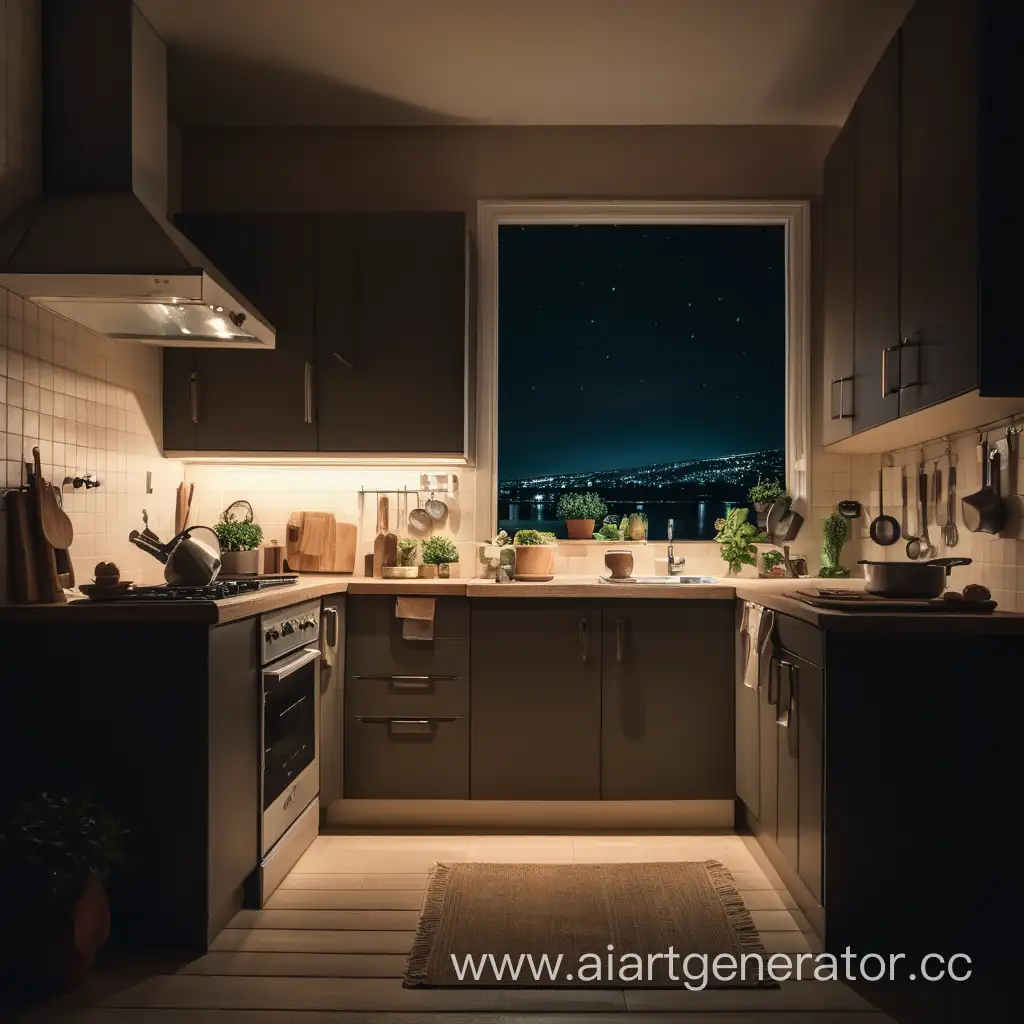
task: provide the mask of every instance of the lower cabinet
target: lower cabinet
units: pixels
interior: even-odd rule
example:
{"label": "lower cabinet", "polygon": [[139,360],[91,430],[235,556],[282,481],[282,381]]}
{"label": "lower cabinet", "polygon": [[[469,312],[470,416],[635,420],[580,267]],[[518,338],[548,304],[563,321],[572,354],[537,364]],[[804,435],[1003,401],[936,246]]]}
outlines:
{"label": "lower cabinet", "polygon": [[733,691],[735,615],[732,602],[684,600],[680,601],[625,600],[604,603],[602,633],[601,791],[603,799],[733,799],[735,791]]}
{"label": "lower cabinet", "polygon": [[471,796],[479,800],[598,799],[601,794],[601,604],[592,600],[571,601],[507,598],[471,602]]}

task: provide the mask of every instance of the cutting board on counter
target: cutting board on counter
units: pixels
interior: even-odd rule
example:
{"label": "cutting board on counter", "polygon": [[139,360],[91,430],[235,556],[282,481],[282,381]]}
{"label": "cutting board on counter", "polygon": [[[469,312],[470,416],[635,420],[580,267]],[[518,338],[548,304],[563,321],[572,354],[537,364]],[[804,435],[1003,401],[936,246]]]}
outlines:
{"label": "cutting board on counter", "polygon": [[355,524],[336,521],[332,514],[320,512],[294,512],[289,516],[286,533],[285,571],[298,572],[349,573],[354,572],[357,538],[357,528]]}

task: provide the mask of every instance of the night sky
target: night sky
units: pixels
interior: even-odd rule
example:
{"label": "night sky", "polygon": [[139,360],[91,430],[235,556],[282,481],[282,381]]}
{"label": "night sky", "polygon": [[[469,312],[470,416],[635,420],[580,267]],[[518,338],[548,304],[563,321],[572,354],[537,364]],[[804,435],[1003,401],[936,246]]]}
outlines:
{"label": "night sky", "polygon": [[785,329],[784,228],[773,226],[677,226],[611,225],[507,226],[500,227],[499,294],[499,479],[506,480],[555,473],[620,468],[784,447]]}

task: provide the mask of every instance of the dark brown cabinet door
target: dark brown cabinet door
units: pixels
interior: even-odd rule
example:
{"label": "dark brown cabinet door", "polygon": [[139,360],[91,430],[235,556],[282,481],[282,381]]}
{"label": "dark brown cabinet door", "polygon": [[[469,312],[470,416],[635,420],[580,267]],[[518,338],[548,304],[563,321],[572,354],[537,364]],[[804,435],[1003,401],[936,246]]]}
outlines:
{"label": "dark brown cabinet door", "polygon": [[851,119],[854,125],[856,178],[855,197],[855,287],[854,318],[855,388],[856,400],[853,424],[855,433],[895,418],[899,414],[900,282],[900,48],[898,35],[886,50],[857,100]]}
{"label": "dark brown cabinet door", "polygon": [[854,233],[855,163],[854,129],[852,121],[848,121],[835,140],[826,160],[824,171],[823,231],[824,235],[824,367],[823,440],[827,445],[851,434],[857,397],[854,387],[854,282],[855,238]]}
{"label": "dark brown cabinet door", "polygon": [[195,374],[198,349],[170,348],[163,349],[163,446],[165,450],[195,450],[196,403],[195,386]]}
{"label": "dark brown cabinet door", "polygon": [[799,760],[797,716],[797,678],[796,659],[787,654],[781,654],[775,662],[776,731],[777,781],[777,818],[776,841],[781,852],[795,868],[798,862],[799,822]]}
{"label": "dark brown cabinet door", "polygon": [[601,797],[616,800],[651,799],[733,799],[735,795],[733,670],[734,666],[734,608],[727,602],[637,600],[605,602],[602,613]]}
{"label": "dark brown cabinet door", "polygon": [[778,661],[774,657],[769,666],[767,677],[759,692],[760,808],[758,819],[763,830],[774,840],[778,832],[778,727],[777,723],[778,679]]}
{"label": "dark brown cabinet door", "polygon": [[798,873],[817,900],[821,903],[823,896],[823,793],[824,771],[824,677],[820,668],[800,659],[792,659],[794,666],[799,791],[798,808]]}
{"label": "dark brown cabinet door", "polygon": [[[466,239],[463,213],[389,213],[322,220],[318,241],[319,256],[317,322],[319,447],[321,451],[464,454],[466,430]],[[352,266],[355,272],[355,296],[350,298],[344,282]],[[415,401],[395,400],[404,386],[417,396]]]}
{"label": "dark brown cabinet door", "polygon": [[195,353],[196,378],[194,404],[195,449],[210,451],[316,451],[314,383],[314,268],[313,221],[307,216],[280,214],[220,214],[182,217],[181,226],[186,233],[276,328],[276,346],[274,351],[197,349]]}
{"label": "dark brown cabinet door", "polygon": [[471,603],[471,725],[470,762],[471,796],[476,799],[598,799],[601,794],[601,607],[598,601],[482,599]]}
{"label": "dark brown cabinet door", "polygon": [[902,338],[900,415],[925,407],[978,387],[978,332],[977,147],[978,109],[977,75],[978,11],[976,0],[917,0],[902,28],[901,155],[900,213],[901,217],[900,305]]}

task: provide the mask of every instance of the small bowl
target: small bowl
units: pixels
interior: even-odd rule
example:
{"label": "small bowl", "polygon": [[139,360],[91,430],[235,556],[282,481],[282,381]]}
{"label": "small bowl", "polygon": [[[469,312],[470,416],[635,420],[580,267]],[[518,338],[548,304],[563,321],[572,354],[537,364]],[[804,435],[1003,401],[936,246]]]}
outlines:
{"label": "small bowl", "polygon": [[632,552],[619,550],[610,550],[605,553],[604,562],[610,573],[610,579],[627,579],[631,576],[634,566],[634,560]]}

